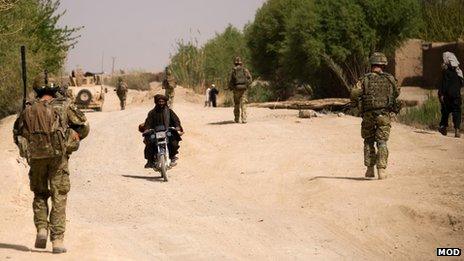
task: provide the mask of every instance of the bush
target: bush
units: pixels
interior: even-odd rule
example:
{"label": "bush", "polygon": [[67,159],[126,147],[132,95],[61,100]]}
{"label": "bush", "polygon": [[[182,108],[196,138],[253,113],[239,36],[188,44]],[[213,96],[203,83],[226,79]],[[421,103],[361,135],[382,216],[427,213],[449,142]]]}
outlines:
{"label": "bush", "polygon": [[437,129],[440,121],[441,115],[441,107],[438,98],[430,93],[426,101],[421,105],[417,107],[408,108],[398,115],[398,120],[402,123],[416,127],[422,128],[433,129]]}
{"label": "bush", "polygon": [[273,100],[275,97],[274,93],[271,88],[271,87],[268,82],[256,81],[255,81],[250,88],[248,92],[248,98],[249,102],[267,102]]}
{"label": "bush", "polygon": [[128,86],[129,89],[140,90],[150,90],[150,83],[155,81],[159,81],[160,79],[159,75],[157,74],[146,72],[133,72],[123,75],[121,75],[113,76],[104,80],[104,84],[115,87],[117,86],[119,76],[120,78],[121,76]]}

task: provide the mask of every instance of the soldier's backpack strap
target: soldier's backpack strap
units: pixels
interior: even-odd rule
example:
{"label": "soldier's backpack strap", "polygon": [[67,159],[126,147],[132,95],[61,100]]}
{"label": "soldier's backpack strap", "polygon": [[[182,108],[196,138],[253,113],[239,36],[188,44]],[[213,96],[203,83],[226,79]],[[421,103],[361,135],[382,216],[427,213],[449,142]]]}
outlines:
{"label": "soldier's backpack strap", "polygon": [[398,100],[399,95],[399,91],[398,86],[396,80],[393,75],[386,73],[381,74],[390,81],[392,87],[391,92],[391,96],[389,100],[389,110],[395,113],[399,113],[401,109],[402,105]]}
{"label": "soldier's backpack strap", "polygon": [[362,91],[363,95],[367,94],[365,92],[366,87],[369,86],[369,77],[371,74],[372,73],[367,73],[367,75],[366,73],[362,79]]}

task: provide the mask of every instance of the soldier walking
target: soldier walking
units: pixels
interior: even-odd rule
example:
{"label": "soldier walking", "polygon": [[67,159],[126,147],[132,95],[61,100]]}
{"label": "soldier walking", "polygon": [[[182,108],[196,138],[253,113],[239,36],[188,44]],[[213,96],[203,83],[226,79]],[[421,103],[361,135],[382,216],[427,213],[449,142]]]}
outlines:
{"label": "soldier walking", "polygon": [[247,90],[249,86],[252,81],[252,77],[248,69],[244,67],[242,61],[240,57],[236,57],[234,60],[234,67],[231,73],[229,84],[229,89],[232,90],[234,99],[234,121],[237,123],[246,123],[247,121],[246,102],[247,104]]}
{"label": "soldier walking", "polygon": [[117,85],[116,90],[115,90],[120,101],[120,104],[121,110],[125,110],[127,94],[128,90],[128,86],[127,85],[122,78],[121,76],[120,78],[119,76]]}
{"label": "soldier walking", "polygon": [[383,70],[388,63],[386,56],[382,53],[374,53],[369,60],[371,67],[371,72],[365,75],[356,85],[352,90],[351,97],[354,103],[358,105],[362,117],[361,134],[364,141],[364,163],[367,168],[365,175],[368,178],[375,178],[375,167],[376,165],[379,179],[387,179],[386,167],[387,169],[388,153],[387,142],[389,138],[391,127],[391,114],[400,112],[401,107],[398,98],[400,91],[395,78]]}
{"label": "soldier walking", "polygon": [[443,55],[444,64],[443,65],[442,79],[438,88],[438,95],[441,105],[441,120],[439,130],[440,133],[445,136],[447,135],[447,131],[449,115],[452,114],[453,122],[455,130],[455,137],[460,139],[461,111],[462,100],[461,93],[461,89],[464,82],[463,73],[459,66],[459,62],[454,54],[450,52],[445,52]]}
{"label": "soldier walking", "polygon": [[162,84],[162,88],[165,89],[165,95],[168,99],[168,107],[173,108],[174,99],[175,93],[175,89],[177,86],[177,82],[169,66],[165,68],[165,75]]}
{"label": "soldier walking", "polygon": [[[26,158],[30,167],[29,177],[31,190],[34,194],[33,205],[34,221],[37,231],[35,247],[45,249],[49,232],[53,248],[53,253],[62,253],[67,252],[63,242],[66,223],[66,209],[67,195],[70,189],[70,184],[68,164],[69,156],[78,149],[80,140],[84,139],[89,134],[89,127],[85,115],[63,96],[57,96],[58,87],[47,83],[46,79],[45,84],[34,84],[34,90],[37,95],[37,99],[28,103],[15,122],[13,131],[14,139],[20,150],[20,155]],[[51,210],[48,204],[48,197],[51,197]]]}

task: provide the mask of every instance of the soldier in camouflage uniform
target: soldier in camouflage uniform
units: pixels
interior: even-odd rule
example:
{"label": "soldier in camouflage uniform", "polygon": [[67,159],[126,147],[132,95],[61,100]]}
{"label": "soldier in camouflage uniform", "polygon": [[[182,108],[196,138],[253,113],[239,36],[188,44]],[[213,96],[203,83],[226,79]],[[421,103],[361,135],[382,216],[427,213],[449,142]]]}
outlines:
{"label": "soldier in camouflage uniform", "polygon": [[[50,239],[53,245],[53,253],[63,253],[67,251],[63,243],[66,221],[66,209],[67,195],[70,189],[70,183],[68,165],[68,161],[70,154],[78,149],[80,140],[84,139],[89,134],[89,126],[84,114],[65,98],[57,95],[58,87],[51,85],[34,85],[34,89],[37,94],[37,99],[27,103],[26,107],[15,121],[13,133],[15,142],[20,149],[20,155],[26,158],[30,166],[29,176],[30,180],[30,188],[34,195],[33,205],[34,221],[37,231],[35,248],[46,248],[47,238],[50,230]],[[48,197],[51,197],[51,210],[48,204]]]}
{"label": "soldier in camouflage uniform", "polygon": [[68,99],[69,102],[74,102],[75,100],[74,94],[73,93],[71,89],[70,90],[67,85],[60,88],[57,94],[59,97],[63,97],[67,99]]}
{"label": "soldier in camouflage uniform", "polygon": [[231,73],[229,84],[229,89],[233,91],[234,101],[234,122],[239,123],[241,118],[241,123],[246,123],[247,121],[246,102],[247,104],[247,91],[249,86],[252,81],[252,77],[248,69],[244,67],[242,61],[240,57],[236,57],[234,60],[234,67]]}
{"label": "soldier in camouflage uniform", "polygon": [[128,88],[127,84],[126,84],[122,78],[123,77],[119,77],[118,80],[118,82],[115,90],[120,101],[120,106],[121,110],[125,110],[127,96]]}
{"label": "soldier in camouflage uniform", "polygon": [[379,179],[384,179],[388,176],[386,172],[388,157],[388,153],[387,142],[389,138],[391,126],[391,115],[394,113],[399,113],[400,105],[398,98],[400,91],[395,78],[391,75],[383,71],[388,62],[386,56],[381,53],[374,53],[369,59],[371,66],[371,73],[366,74],[356,85],[351,92],[351,99],[358,107],[362,117],[361,135],[364,140],[364,163],[367,168],[365,176],[369,178],[375,177],[375,168],[376,165]]}
{"label": "soldier in camouflage uniform", "polygon": [[163,89],[165,89],[165,95],[168,99],[168,107],[173,108],[174,99],[175,93],[175,89],[177,86],[177,82],[169,66],[165,68],[165,75],[162,84]]}

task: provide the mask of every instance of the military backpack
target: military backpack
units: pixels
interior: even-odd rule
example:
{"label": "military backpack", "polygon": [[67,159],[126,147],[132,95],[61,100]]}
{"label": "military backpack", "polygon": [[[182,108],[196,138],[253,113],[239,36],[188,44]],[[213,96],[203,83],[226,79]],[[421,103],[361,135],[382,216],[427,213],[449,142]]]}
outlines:
{"label": "military backpack", "polygon": [[28,157],[31,159],[40,159],[51,158],[61,156],[66,153],[66,143],[67,119],[66,114],[62,108],[58,108],[58,104],[53,104],[53,102],[39,101],[35,101],[25,109],[23,116],[24,126],[24,135],[27,141]]}
{"label": "military backpack", "polygon": [[385,73],[378,74],[376,73],[368,73],[364,78],[362,82],[363,86],[362,103],[362,107],[363,111],[368,111],[386,109],[390,109],[396,101],[395,93],[396,89],[393,76]]}
{"label": "military backpack", "polygon": [[234,68],[233,73],[233,83],[235,87],[235,89],[240,90],[242,90],[247,89],[249,82],[247,75],[246,69],[242,66],[238,66]]}

